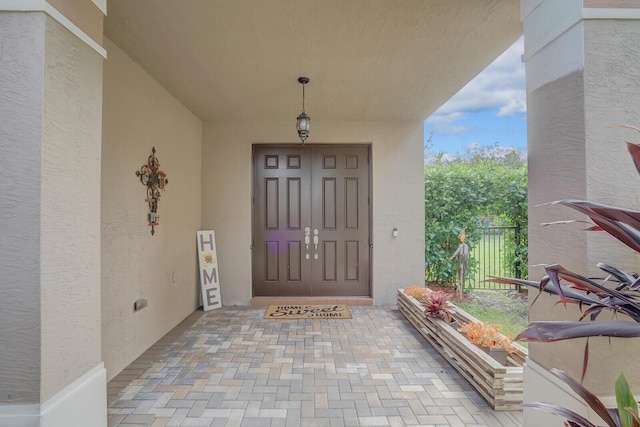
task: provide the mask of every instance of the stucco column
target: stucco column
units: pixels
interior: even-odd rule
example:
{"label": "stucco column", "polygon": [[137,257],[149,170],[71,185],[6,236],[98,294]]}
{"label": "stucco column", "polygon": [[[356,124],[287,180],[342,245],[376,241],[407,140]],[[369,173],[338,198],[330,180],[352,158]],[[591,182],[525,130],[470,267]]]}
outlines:
{"label": "stucco column", "polygon": [[[584,275],[598,275],[597,262],[604,262],[635,272],[640,271],[640,264],[634,252],[603,233],[586,233],[584,223],[542,228],[538,224],[565,219],[587,219],[567,208],[535,206],[554,200],[573,198],[637,209],[640,192],[640,179],[626,151],[625,141],[640,142],[637,134],[610,126],[621,124],[640,125],[640,8],[637,1],[553,0],[521,0],[521,10],[524,27],[527,83],[529,143],[529,234],[530,278],[538,280],[545,272],[535,265],[557,263]],[[563,405],[587,413],[586,407],[547,371],[552,368],[564,369],[576,378],[580,379],[585,340],[573,340],[561,344],[530,344],[530,358],[525,369],[525,401],[545,401]],[[609,340],[602,338],[590,340],[590,362],[584,384],[611,404],[615,378],[620,371],[624,371],[636,393],[640,395],[640,372],[630,356],[640,349],[637,340]],[[580,314],[573,307],[553,306],[557,299],[544,294],[531,308],[530,320],[577,320]],[[562,425],[562,420],[533,410],[525,410],[525,426]],[[536,296],[532,291],[530,301]]]}
{"label": "stucco column", "polygon": [[100,173],[102,102],[102,64],[105,54],[99,43],[80,28],[92,26],[96,34],[101,34],[103,10],[89,0],[82,2],[54,1],[0,1],[0,182],[0,386],[0,425],[25,426],[106,426],[106,374],[101,360],[100,317]]}

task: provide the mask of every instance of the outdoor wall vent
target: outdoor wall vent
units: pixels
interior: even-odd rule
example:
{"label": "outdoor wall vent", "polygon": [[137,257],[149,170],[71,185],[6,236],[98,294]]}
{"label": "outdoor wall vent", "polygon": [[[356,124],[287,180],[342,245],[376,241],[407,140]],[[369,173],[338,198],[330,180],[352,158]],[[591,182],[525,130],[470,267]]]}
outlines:
{"label": "outdoor wall vent", "polygon": [[139,299],[134,302],[134,312],[138,311],[146,307],[147,305],[147,300],[145,299]]}

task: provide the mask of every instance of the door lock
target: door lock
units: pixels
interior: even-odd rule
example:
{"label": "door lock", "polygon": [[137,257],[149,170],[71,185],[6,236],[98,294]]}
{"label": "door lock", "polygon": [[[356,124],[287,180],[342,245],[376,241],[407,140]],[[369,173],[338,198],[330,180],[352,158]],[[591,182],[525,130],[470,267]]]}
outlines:
{"label": "door lock", "polygon": [[311,231],[310,227],[305,227],[304,232],[305,234],[304,241],[306,248],[306,252],[305,257],[307,260],[310,259],[309,252],[310,237]]}
{"label": "door lock", "polygon": [[314,259],[317,260],[318,258],[318,250],[319,236],[318,238],[319,233],[318,229],[314,229],[313,231],[314,237],[313,236],[314,250]]}

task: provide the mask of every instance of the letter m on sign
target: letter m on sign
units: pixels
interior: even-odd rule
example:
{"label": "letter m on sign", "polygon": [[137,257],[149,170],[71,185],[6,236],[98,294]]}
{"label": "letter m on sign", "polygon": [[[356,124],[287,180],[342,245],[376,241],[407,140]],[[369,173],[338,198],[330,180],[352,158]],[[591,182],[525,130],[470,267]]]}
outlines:
{"label": "letter m on sign", "polygon": [[219,270],[215,242],[215,235],[213,230],[206,230],[204,231],[197,231],[197,247],[200,275],[203,309],[206,311],[213,309],[222,307],[219,278]]}

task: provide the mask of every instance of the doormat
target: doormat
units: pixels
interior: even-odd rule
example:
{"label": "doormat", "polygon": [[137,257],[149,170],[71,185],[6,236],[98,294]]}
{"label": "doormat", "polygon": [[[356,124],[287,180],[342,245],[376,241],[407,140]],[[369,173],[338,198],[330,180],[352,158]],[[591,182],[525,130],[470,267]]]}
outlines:
{"label": "doormat", "polygon": [[272,305],[267,308],[264,318],[270,319],[352,319],[352,315],[347,305],[343,304],[330,304],[328,305]]}

